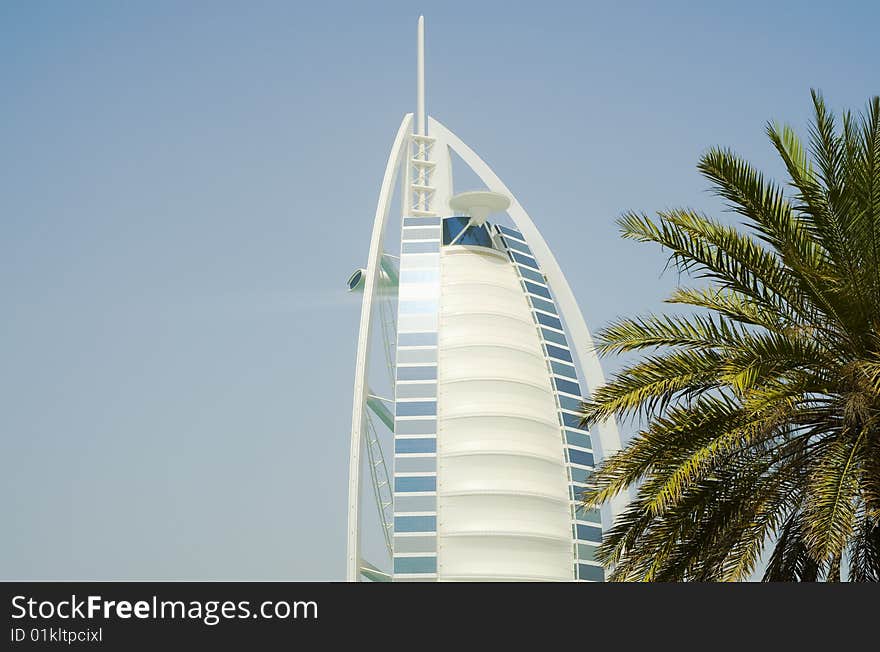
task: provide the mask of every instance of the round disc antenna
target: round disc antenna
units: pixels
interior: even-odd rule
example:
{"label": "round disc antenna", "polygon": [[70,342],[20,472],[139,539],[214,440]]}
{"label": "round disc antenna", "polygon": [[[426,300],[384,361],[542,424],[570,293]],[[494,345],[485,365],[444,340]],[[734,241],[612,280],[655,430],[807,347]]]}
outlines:
{"label": "round disc antenna", "polygon": [[500,193],[489,191],[470,191],[457,194],[449,200],[449,205],[452,210],[471,217],[469,225],[482,226],[490,214],[505,211],[510,205],[510,198]]}

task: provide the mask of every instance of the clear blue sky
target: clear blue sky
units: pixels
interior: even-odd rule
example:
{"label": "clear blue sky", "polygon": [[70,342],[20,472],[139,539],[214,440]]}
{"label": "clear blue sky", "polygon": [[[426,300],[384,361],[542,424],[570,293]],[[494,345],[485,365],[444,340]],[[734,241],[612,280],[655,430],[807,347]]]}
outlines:
{"label": "clear blue sky", "polygon": [[385,157],[402,114],[414,109],[415,23],[420,10],[427,14],[429,111],[473,146],[514,190],[556,252],[593,330],[617,316],[656,309],[676,279],[661,275],[663,257],[657,250],[619,240],[613,219],[624,210],[688,205],[716,212],[719,206],[693,168],[701,151],[713,144],[730,145],[774,175],[780,172],[762,130],[768,118],[806,127],[810,86],[822,89],[833,108],[861,108],[880,88],[877,2],[725,2],[419,3],[25,2],[0,3],[0,523],[0,579],[341,579],[343,575],[348,432],[359,301],[342,290],[349,271],[363,263]]}

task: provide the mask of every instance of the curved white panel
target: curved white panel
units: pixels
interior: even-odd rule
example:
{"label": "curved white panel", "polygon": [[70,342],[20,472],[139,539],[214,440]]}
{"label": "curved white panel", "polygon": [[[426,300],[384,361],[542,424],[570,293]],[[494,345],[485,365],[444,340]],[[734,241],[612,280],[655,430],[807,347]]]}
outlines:
{"label": "curved white panel", "polygon": [[529,306],[510,261],[488,248],[452,246],[441,251],[441,296],[439,316],[437,482],[438,580],[478,579],[497,580],[540,579],[572,580],[574,576],[567,473],[550,375]]}
{"label": "curved white panel", "polygon": [[[534,495],[472,495],[455,495],[447,497],[444,517],[469,524],[459,530],[459,535],[474,534],[484,534],[488,532],[552,539],[556,539],[558,521],[560,517],[567,518],[567,506],[565,502],[552,501]],[[476,508],[482,512],[482,516],[479,520],[472,518],[472,513]],[[571,539],[568,534],[564,539]]]}
{"label": "curved white panel", "polygon": [[472,414],[500,414],[521,415],[526,417],[544,414],[549,400],[553,400],[552,395],[548,388],[543,388],[506,378],[493,369],[479,368],[470,365],[470,371],[473,379],[452,381],[445,378],[438,388],[438,398],[443,401],[444,417]]}
{"label": "curved white panel", "polygon": [[521,380],[525,382],[533,382],[535,378],[541,378],[546,368],[546,364],[542,355],[526,348],[519,348],[512,344],[505,342],[500,344],[473,344],[455,345],[447,343],[445,350],[447,367],[446,372],[447,380],[465,379],[470,377],[473,360],[478,357],[487,368],[506,378]]}
{"label": "curved white panel", "polygon": [[[440,538],[440,544],[446,551],[441,580],[452,581],[568,581],[572,579],[570,541],[539,538],[487,534],[469,536],[467,535],[447,536]],[[560,571],[565,567],[569,567],[567,574]],[[541,570],[549,570],[545,575]],[[550,567],[561,570],[552,571]]]}
{"label": "curved white panel", "polygon": [[[554,293],[572,344],[572,352],[578,359],[590,392],[594,392],[605,383],[603,371],[588,328],[572,291],[553,254],[532,220],[513,194],[489,166],[471,148],[440,122],[428,116],[428,128],[440,148],[453,150],[480,178],[490,190],[507,195],[512,202],[507,211],[517,228],[523,233],[531,248],[533,255],[540,265]],[[606,458],[621,450],[621,439],[614,417],[598,424],[600,452],[602,458]],[[611,527],[616,517],[626,507],[627,495],[621,494],[611,501],[610,505],[603,509],[606,530]]]}
{"label": "curved white panel", "polygon": [[453,346],[472,344],[482,344],[523,346],[536,336],[534,323],[530,317],[523,317],[505,313],[486,313],[480,314],[459,312],[451,314],[446,314],[442,325],[444,338],[446,343]]}
{"label": "curved white panel", "polygon": [[[438,484],[442,486],[438,491],[438,516],[445,526],[440,531],[446,533],[469,529],[470,523],[445,522],[442,512],[444,494],[463,493],[488,493],[531,494],[550,497],[557,496],[563,501],[567,495],[567,480],[564,466],[556,460],[514,452],[493,452],[477,454],[459,454],[445,450],[438,441],[439,454],[438,465]],[[570,537],[569,528],[570,516],[566,515],[565,522],[560,524],[559,535]],[[481,432],[474,432],[474,438],[481,437]],[[557,446],[561,457],[561,447]],[[488,505],[485,511],[490,512]]]}
{"label": "curved white panel", "polygon": [[[501,451],[519,452],[526,455],[545,456],[548,450],[552,451],[559,438],[559,425],[548,420],[545,422],[507,415],[476,415],[451,418],[447,414],[444,418],[443,443],[444,451],[448,454]],[[479,433],[479,437],[474,436],[475,431]]]}

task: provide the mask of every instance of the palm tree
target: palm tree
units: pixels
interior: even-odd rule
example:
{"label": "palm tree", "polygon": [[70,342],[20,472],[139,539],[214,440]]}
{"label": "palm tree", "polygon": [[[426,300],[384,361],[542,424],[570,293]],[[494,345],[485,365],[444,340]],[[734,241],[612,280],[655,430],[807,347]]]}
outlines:
{"label": "palm tree", "polygon": [[768,124],[766,131],[788,172],[787,189],[768,180],[729,149],[710,149],[697,167],[743,222],[741,229],[684,208],[657,213],[657,220],[629,212],[618,220],[624,238],[660,244],[669,254],[669,264],[698,286],[677,288],[667,302],[689,306],[688,312],[617,320],[599,332],[597,347],[602,354],[643,351],[638,361],[622,370],[583,405],[585,425],[616,415],[639,430],[627,447],[598,467],[583,501],[592,507],[633,486],[633,499],[604,539],[597,555],[617,581],[739,580],[751,577],[762,558],[766,560],[765,581],[880,580],[880,98],[873,96],[864,115],[844,114],[839,125],[816,91],[812,93],[814,113],[807,149],[789,127]]}

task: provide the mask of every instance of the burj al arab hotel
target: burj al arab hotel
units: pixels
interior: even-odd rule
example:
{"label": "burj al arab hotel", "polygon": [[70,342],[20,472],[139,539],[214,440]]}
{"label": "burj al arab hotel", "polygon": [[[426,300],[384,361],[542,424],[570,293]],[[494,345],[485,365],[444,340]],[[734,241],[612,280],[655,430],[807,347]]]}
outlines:
{"label": "burj al arab hotel", "polygon": [[[603,581],[603,570],[593,552],[621,506],[615,504],[584,511],[577,500],[596,461],[621,448],[616,423],[606,422],[592,433],[578,426],[581,397],[603,383],[603,375],[584,319],[560,267],[532,219],[503,182],[473,150],[445,126],[425,113],[424,20],[418,24],[417,111],[405,115],[396,133],[381,184],[366,264],[349,277],[349,290],[362,293],[355,374],[350,451],[346,578],[356,581]],[[483,187],[456,194],[453,181],[453,162],[468,168]],[[395,195],[401,199],[401,220],[388,220]],[[375,550],[365,551],[371,536]]]}

